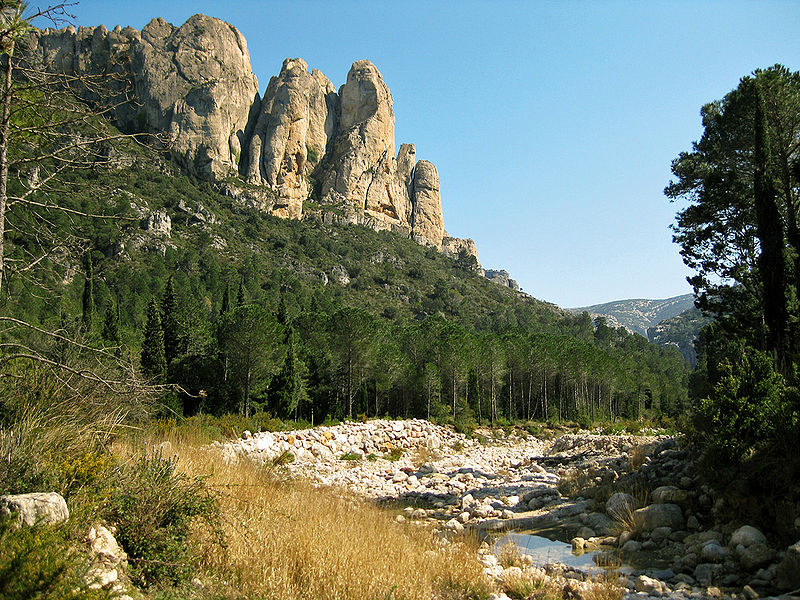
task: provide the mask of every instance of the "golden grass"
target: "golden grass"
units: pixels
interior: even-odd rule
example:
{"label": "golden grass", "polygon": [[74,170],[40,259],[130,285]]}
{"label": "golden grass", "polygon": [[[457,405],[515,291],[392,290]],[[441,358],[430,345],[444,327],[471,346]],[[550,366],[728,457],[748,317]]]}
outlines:
{"label": "golden grass", "polygon": [[337,600],[463,599],[488,597],[490,588],[475,554],[475,547],[465,543],[453,543],[444,548],[437,546],[431,529],[396,523],[392,514],[340,490],[317,488],[306,482],[288,480],[274,471],[258,467],[246,461],[227,466],[218,453],[175,442],[174,447],[179,457],[178,468],[188,474],[206,477],[206,485],[217,493],[227,545],[225,553],[209,544],[201,545],[201,580],[226,597]]}

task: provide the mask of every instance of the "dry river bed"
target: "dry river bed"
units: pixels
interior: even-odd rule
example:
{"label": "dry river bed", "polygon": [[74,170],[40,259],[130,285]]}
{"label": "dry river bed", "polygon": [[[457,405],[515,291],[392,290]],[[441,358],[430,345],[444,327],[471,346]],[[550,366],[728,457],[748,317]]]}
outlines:
{"label": "dry river bed", "polygon": [[[760,531],[744,523],[716,523],[713,493],[698,482],[691,460],[675,439],[662,436],[606,436],[587,433],[569,434],[550,440],[496,430],[479,430],[470,438],[423,420],[377,420],[297,431],[253,434],[245,431],[241,439],[215,444],[230,461],[246,457],[262,464],[284,463],[293,476],[308,478],[324,486],[342,486],[359,495],[402,508],[396,519],[436,527],[444,541],[465,532],[477,534],[483,542],[478,555],[489,576],[501,583],[523,576],[557,578],[569,596],[580,598],[605,567],[618,578],[627,598],[691,598],[724,597],[750,600],[794,592],[800,585],[800,543],[781,550],[772,546]],[[508,541],[518,543],[519,556],[513,565],[501,548]]]}

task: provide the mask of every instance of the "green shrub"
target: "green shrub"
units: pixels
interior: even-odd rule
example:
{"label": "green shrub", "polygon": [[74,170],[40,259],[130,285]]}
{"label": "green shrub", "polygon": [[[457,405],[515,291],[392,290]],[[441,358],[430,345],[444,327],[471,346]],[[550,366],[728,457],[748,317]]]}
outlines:
{"label": "green shrub", "polygon": [[362,455],[357,453],[351,452],[343,454],[340,458],[340,460],[349,461],[359,461],[362,459]]}
{"label": "green shrub", "polygon": [[51,600],[74,599],[98,600],[111,597],[109,593],[101,590],[87,590],[83,579],[89,568],[85,554],[77,549],[77,544],[70,540],[68,530],[65,526],[53,525],[17,528],[13,518],[0,519],[0,598],[7,600]]}
{"label": "green shrub", "polygon": [[775,371],[772,360],[767,354],[747,347],[738,362],[732,364],[728,359],[721,364],[720,369],[722,375],[710,396],[702,400],[698,409],[696,423],[707,447],[724,460],[742,461],[758,449],[772,443],[783,428],[781,405],[786,392],[783,378]]}
{"label": "green shrub", "polygon": [[390,450],[385,456],[386,459],[392,461],[396,461],[400,459],[404,453],[404,449],[396,447]]}
{"label": "green shrub", "polygon": [[159,453],[141,455],[129,464],[120,467],[116,475],[117,487],[111,500],[108,518],[118,526],[117,539],[128,554],[131,566],[130,575],[135,583],[147,587],[157,583],[175,584],[190,577],[192,564],[188,544],[189,527],[196,518],[204,519],[216,531],[218,517],[215,502],[200,479],[189,477],[176,471],[174,463],[161,457]]}

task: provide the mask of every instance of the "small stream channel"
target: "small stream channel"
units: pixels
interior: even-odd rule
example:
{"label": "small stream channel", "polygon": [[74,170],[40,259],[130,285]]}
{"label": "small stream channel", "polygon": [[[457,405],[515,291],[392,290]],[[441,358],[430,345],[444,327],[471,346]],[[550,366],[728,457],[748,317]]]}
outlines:
{"label": "small stream channel", "polygon": [[533,558],[533,565],[539,567],[552,563],[559,563],[581,571],[596,574],[611,570],[624,574],[657,570],[667,568],[668,562],[651,552],[639,552],[622,556],[615,549],[608,547],[600,547],[587,551],[573,551],[571,544],[564,540],[569,534],[563,527],[544,530],[524,531],[508,531],[496,536],[494,546],[495,554],[499,554],[502,547],[510,543],[516,544],[518,551]]}

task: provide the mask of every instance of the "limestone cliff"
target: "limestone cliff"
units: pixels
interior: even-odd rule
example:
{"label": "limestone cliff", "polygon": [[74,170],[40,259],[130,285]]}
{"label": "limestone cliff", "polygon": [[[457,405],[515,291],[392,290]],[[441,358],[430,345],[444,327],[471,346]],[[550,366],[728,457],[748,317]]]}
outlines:
{"label": "limestone cliff", "polygon": [[319,70],[309,72],[307,64],[301,59],[286,59],[278,76],[271,79],[261,103],[260,113],[249,145],[247,163],[242,170],[248,182],[255,184],[265,184],[277,192],[277,201],[272,211],[280,216],[294,218],[301,217],[303,203],[310,195],[309,177],[321,158],[335,129],[335,111],[337,99],[334,86]]}
{"label": "limestone cliff", "polygon": [[163,133],[172,141],[166,149],[176,162],[196,177],[216,181],[224,194],[285,218],[301,218],[306,200],[338,207],[342,219],[380,229],[389,229],[447,253],[464,249],[478,257],[473,242],[445,236],[437,168],[429,161],[417,161],[415,146],[403,143],[395,155],[393,98],[377,67],[367,60],[356,60],[339,92],[319,70],[310,71],[303,59],[285,59],[279,75],[272,77],[261,99],[244,37],[236,28],[216,18],[196,14],[178,28],[157,17],[139,32],[130,27],[107,30],[104,26],[32,31],[27,41],[26,58],[68,74],[106,77],[112,93],[102,98],[88,87],[77,90],[89,102],[104,102],[117,126],[130,133]]}
{"label": "limestone cliff", "polygon": [[[179,28],[159,18],[152,21],[140,32],[130,27],[108,31],[104,26],[32,31],[26,42],[26,57],[70,75],[107,75],[118,95],[104,98],[116,123],[126,131],[165,133],[171,139],[170,152],[181,165],[196,176],[210,179],[236,173],[251,109],[258,100],[258,82],[252,71],[246,41],[239,31],[222,21],[202,15],[195,15]],[[90,87],[80,91],[90,101],[98,100]],[[131,101],[121,102],[125,97],[131,97]]]}

